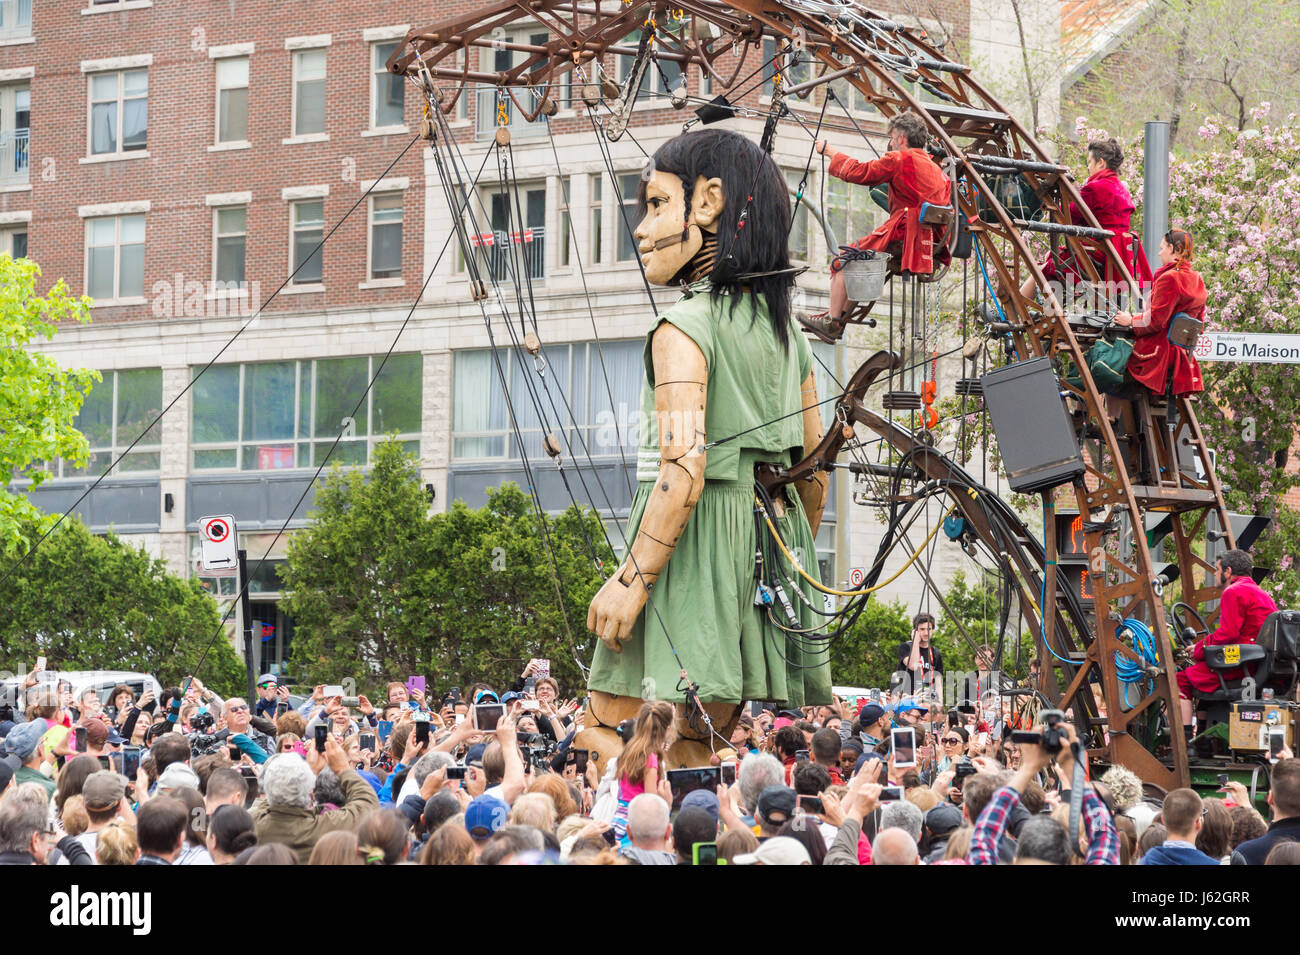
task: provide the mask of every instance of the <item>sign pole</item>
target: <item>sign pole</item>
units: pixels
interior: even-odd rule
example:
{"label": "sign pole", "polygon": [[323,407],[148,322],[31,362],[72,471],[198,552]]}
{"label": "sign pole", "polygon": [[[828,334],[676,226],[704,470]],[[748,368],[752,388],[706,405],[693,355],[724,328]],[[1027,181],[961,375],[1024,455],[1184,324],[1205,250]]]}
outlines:
{"label": "sign pole", "polygon": [[[242,626],[247,684],[247,701],[251,708],[256,695],[255,647],[253,636],[246,555],[246,550],[240,548],[238,552],[238,575],[240,591]],[[256,646],[260,649],[260,635]]]}

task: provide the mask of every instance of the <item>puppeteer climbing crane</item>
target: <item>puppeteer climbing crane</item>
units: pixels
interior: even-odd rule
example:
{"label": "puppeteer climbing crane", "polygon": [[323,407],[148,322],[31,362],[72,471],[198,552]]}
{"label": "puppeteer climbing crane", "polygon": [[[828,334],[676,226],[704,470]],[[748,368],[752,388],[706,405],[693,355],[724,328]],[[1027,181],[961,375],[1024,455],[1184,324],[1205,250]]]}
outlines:
{"label": "puppeteer climbing crane", "polygon": [[[1218,598],[1212,567],[1197,551],[1213,522],[1228,547],[1234,546],[1218,480],[1191,400],[1152,394],[1133,399],[1118,434],[1084,357],[1101,333],[1095,310],[1051,293],[1030,299],[1019,291],[1027,279],[1049,288],[1030,242],[1047,240],[1080,278],[1079,290],[1101,296],[1103,311],[1122,307],[1107,297],[1105,278],[1117,277],[1136,294],[1132,275],[1083,201],[1072,178],[976,80],[969,66],[953,61],[928,41],[925,31],[886,19],[849,0],[678,0],[671,4],[621,0],[497,0],[480,8],[411,30],[387,65],[420,86],[433,110],[425,121],[426,139],[450,136],[436,114],[449,115],[470,88],[490,89],[529,123],[555,115],[562,83],[587,105],[594,134],[612,140],[625,134],[645,74],[672,62],[684,78],[688,63],[712,79],[711,102],[700,99],[704,120],[735,115],[727,96],[772,43],[774,92],[765,141],[792,117],[781,100],[845,82],[886,118],[908,110],[920,117],[951,185],[951,205],[920,211],[920,222],[940,235],[939,263],[977,261],[986,303],[995,284],[1003,296],[984,332],[1005,349],[1005,363],[987,378],[964,377],[957,390],[970,403],[1042,404],[1069,430],[1061,458],[1013,471],[1011,442],[1002,442],[1012,489],[1042,493],[1046,513],[1071,502],[1077,510],[1073,544],[1090,557],[1090,609],[1062,580],[1052,522],[1039,543],[1012,509],[936,448],[924,423],[910,430],[894,415],[934,404],[932,355],[921,353],[922,387],[911,392],[902,385],[904,359],[892,349],[873,356],[845,383],[829,433],[799,461],[764,474],[760,483],[770,496],[833,469],[865,428],[895,452],[888,472],[897,504],[900,478],[949,499],[957,535],[986,549],[1017,593],[1044,662],[1036,689],[1050,705],[1069,710],[1096,758],[1126,765],[1163,790],[1189,783],[1189,757],[1179,726],[1174,650],[1162,592],[1171,572],[1161,577],[1146,534],[1152,519],[1166,521],[1172,533],[1182,603],[1193,609]],[[814,329],[825,340],[836,340],[848,326],[884,319],[905,326],[926,286],[941,280],[949,264],[924,272],[895,269],[877,303],[861,302],[841,320]],[[505,42],[501,29],[520,22],[545,29],[546,42]],[[514,65],[494,71],[473,65],[492,61],[467,54],[495,47],[511,50]],[[1154,644],[1138,649],[1127,620],[1145,622]],[[615,55],[633,62],[621,84],[608,64]],[[679,107],[689,100],[685,82],[670,98]],[[875,402],[867,392],[887,381],[887,392]],[[727,715],[714,714],[725,737]],[[826,591],[852,600],[857,591]],[[1117,669],[1139,676],[1121,681]],[[1068,364],[1074,376],[1056,376]]]}

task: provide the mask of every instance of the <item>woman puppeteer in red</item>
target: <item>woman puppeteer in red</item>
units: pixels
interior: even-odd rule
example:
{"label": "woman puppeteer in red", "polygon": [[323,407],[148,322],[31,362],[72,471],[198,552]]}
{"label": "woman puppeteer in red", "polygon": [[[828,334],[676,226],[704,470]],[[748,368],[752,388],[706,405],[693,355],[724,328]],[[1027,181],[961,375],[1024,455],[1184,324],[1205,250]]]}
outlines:
{"label": "woman puppeteer in red", "polygon": [[[825,140],[816,141],[816,151],[831,158],[829,174],[845,181],[870,186],[889,183],[889,218],[869,235],[855,243],[857,248],[889,252],[898,256],[890,270],[918,274],[930,274],[935,266],[935,247],[946,227],[921,225],[920,214],[922,205],[947,206],[951,205],[951,184],[939,166],[924,148],[928,138],[925,123],[915,113],[908,111],[892,117],[888,126],[890,150],[877,160],[863,162],[830,149]],[[842,320],[848,301],[838,260],[832,264],[833,272],[828,320]],[[940,257],[946,262],[947,250],[941,248]]]}
{"label": "woman puppeteer in red", "polygon": [[1171,374],[1174,395],[1179,397],[1204,390],[1198,361],[1190,352],[1171,343],[1167,336],[1169,324],[1175,315],[1183,312],[1198,320],[1204,320],[1207,293],[1203,279],[1191,266],[1193,243],[1191,234],[1179,229],[1171,229],[1163,238],[1159,252],[1162,267],[1156,271],[1147,309],[1137,316],[1124,311],[1117,313],[1114,320],[1117,325],[1131,326],[1135,339],[1133,352],[1127,364],[1128,375],[1156,394],[1164,394]]}

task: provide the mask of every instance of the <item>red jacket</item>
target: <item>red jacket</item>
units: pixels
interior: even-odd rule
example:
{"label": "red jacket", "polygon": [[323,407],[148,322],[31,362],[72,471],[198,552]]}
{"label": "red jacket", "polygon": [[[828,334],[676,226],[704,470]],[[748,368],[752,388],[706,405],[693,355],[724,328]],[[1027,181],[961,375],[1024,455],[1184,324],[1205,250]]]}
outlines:
{"label": "red jacket", "polygon": [[1202,391],[1203,387],[1199,365],[1194,356],[1169,342],[1167,336],[1168,325],[1175,314],[1184,312],[1197,319],[1203,319],[1207,295],[1202,277],[1184,260],[1156,270],[1148,306],[1145,312],[1134,316],[1132,328],[1135,338],[1134,349],[1127,366],[1128,370],[1136,380],[1155,393],[1164,395],[1169,373],[1172,366],[1174,394],[1179,396]]}
{"label": "red jacket", "polygon": [[[1141,287],[1148,285],[1153,277],[1140,243],[1130,236],[1131,218],[1135,205],[1128,189],[1113,170],[1103,169],[1089,177],[1079,191],[1084,204],[1093,214],[1101,227],[1112,233],[1111,243]],[[1121,278],[1111,270],[1103,250],[1097,247],[1090,248],[1088,253],[1105,281],[1118,282]],[[1075,224],[1086,224],[1086,218],[1079,205],[1071,201],[1069,208],[1070,221]],[[1049,280],[1057,275],[1056,263],[1050,258],[1042,265],[1045,275]],[[1079,278],[1077,272],[1068,265],[1063,265],[1064,272]]]}
{"label": "red jacket", "polygon": [[938,206],[951,205],[951,183],[930,155],[922,148],[909,148],[902,151],[887,152],[882,158],[864,163],[839,152],[829,167],[829,174],[846,181],[870,186],[889,183],[889,218],[869,235],[855,244],[858,248],[884,251],[891,243],[902,243],[901,260],[893,264],[901,271],[922,274],[932,273],[934,266],[934,243],[943,233],[942,227],[922,227],[919,220],[921,204],[928,203]]}
{"label": "red jacket", "polygon": [[[1252,644],[1256,642],[1265,618],[1278,609],[1272,597],[1255,583],[1251,577],[1239,577],[1233,579],[1222,592],[1218,626],[1213,632],[1193,645],[1192,658],[1201,662],[1205,656],[1204,645],[1237,644]],[[1242,675],[1240,668],[1223,674],[1225,680],[1241,679]]]}

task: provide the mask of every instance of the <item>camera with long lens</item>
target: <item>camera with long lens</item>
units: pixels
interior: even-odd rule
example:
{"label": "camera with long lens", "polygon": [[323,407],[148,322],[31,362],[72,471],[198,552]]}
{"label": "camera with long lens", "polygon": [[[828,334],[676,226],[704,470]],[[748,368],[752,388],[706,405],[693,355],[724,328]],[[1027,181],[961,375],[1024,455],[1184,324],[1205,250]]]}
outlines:
{"label": "camera with long lens", "polygon": [[544,735],[536,733],[519,733],[516,738],[524,761],[530,763],[536,768],[549,771],[551,758],[557,747],[557,743]]}
{"label": "camera with long lens", "polygon": [[1064,713],[1058,710],[1042,710],[1039,716],[1042,727],[1041,731],[1012,731],[1012,743],[1023,743],[1040,745],[1049,753],[1054,755],[1062,751],[1068,743],[1067,720]]}
{"label": "camera with long lens", "polygon": [[189,723],[192,730],[201,733],[207,733],[215,726],[216,720],[212,713],[208,712],[206,708],[193,714],[190,719]]}

